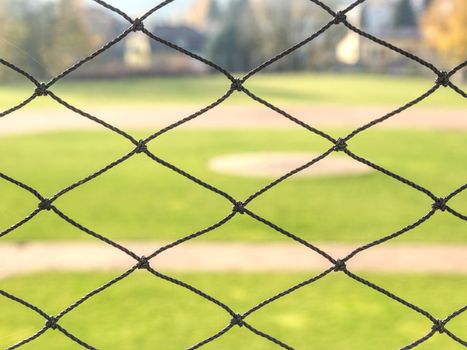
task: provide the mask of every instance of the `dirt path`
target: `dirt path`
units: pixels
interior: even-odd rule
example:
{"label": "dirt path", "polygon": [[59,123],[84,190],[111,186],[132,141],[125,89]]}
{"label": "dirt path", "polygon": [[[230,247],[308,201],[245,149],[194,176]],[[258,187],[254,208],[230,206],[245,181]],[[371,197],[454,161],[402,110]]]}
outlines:
{"label": "dirt path", "polygon": [[[97,129],[103,127],[62,107],[49,109],[30,109],[26,108],[0,119],[0,134],[23,133],[76,129]],[[196,119],[188,123],[183,127],[196,128],[222,128],[233,127],[242,128],[293,127],[295,124],[269,109],[260,105],[244,106],[221,105]],[[191,114],[201,107],[179,106],[175,107],[140,107],[90,108],[86,110],[109,123],[124,129],[133,129],[144,128],[157,129],[163,127]],[[310,107],[296,107],[284,108],[287,112],[311,125],[321,128],[356,127],[362,125],[391,111],[391,107],[372,107],[348,106],[344,107],[330,106],[314,106]],[[426,108],[416,107],[403,112],[383,123],[380,127],[458,130],[467,130],[467,114],[465,109],[434,108]]]}
{"label": "dirt path", "polygon": [[[301,272],[324,269],[330,266],[326,259],[306,248],[293,243],[186,243],[168,251],[153,259],[151,264],[158,269],[168,271],[231,271],[254,272]],[[135,262],[131,257],[103,243],[63,242],[51,243],[9,244],[0,244],[0,277],[43,271],[94,271],[120,270],[131,267]],[[353,271],[411,273],[454,273],[467,274],[467,245],[423,245],[419,244],[403,245],[386,244],[372,248],[356,256],[347,264]],[[159,242],[123,242],[123,245],[140,255],[148,255],[165,243]],[[355,248],[355,245],[322,243],[316,245],[336,258],[342,257]]]}

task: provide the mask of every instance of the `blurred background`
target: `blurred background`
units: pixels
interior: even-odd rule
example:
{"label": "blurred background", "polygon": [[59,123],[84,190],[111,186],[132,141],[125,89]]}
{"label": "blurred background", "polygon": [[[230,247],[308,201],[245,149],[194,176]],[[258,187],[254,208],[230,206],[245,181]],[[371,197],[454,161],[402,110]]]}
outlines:
{"label": "blurred background", "polygon": [[[302,40],[325,24],[331,18],[325,11],[304,1],[240,0],[236,1],[216,0],[180,0],[169,5],[147,20],[146,28],[161,37],[213,61],[231,71],[248,71],[270,57]],[[90,0],[42,0],[38,1],[2,0],[0,4],[1,27],[0,48],[3,58],[14,62],[37,77],[47,78],[57,74],[84,56],[100,47],[124,31],[129,26],[125,20]],[[350,22],[360,28],[441,67],[448,68],[459,63],[465,58],[467,47],[465,32],[467,9],[463,0],[369,0],[349,13]],[[269,68],[270,71],[321,71],[325,70],[398,74],[424,74],[423,67],[354,33],[347,31],[345,27],[336,27],[318,38],[314,42]],[[208,66],[184,56],[142,34],[134,34],[74,74],[74,78],[113,78],[131,75],[206,74],[211,72]],[[151,6],[152,1],[113,2],[135,17]],[[350,4],[349,0],[332,0],[327,3],[336,10]],[[0,79],[13,79],[13,73],[2,70]]]}
{"label": "blurred background", "polygon": [[[134,150],[135,144],[88,118],[91,114],[141,140],[219,100],[229,91],[232,82],[208,65],[133,31],[122,40],[48,88],[62,100],[40,95],[14,113],[5,113],[29,98],[37,87],[10,68],[0,64],[0,172],[29,185],[48,198]],[[347,147],[356,154],[444,197],[464,185],[467,178],[467,104],[463,95],[446,86],[432,91],[437,77],[429,68],[336,24],[315,39],[257,73],[243,84],[250,92],[309,125],[338,138],[423,96],[420,102],[350,139]],[[144,256],[167,244],[216,224],[232,212],[232,203],[146,157],[143,152],[59,197],[52,205],[80,225],[71,225],[52,211],[41,210],[26,222],[22,220],[38,210],[37,198],[10,182],[0,178],[0,289],[36,305],[50,315],[56,315],[90,291],[97,289],[135,264],[134,259],[89,234],[83,226]],[[433,200],[423,193],[342,154],[335,153],[251,200],[247,209],[340,259],[359,247],[415,224],[432,210]],[[303,165],[332,147],[331,143],[237,90],[227,100],[192,120],[154,138],[147,147],[156,156],[243,201],[285,173]],[[237,214],[224,225],[153,258],[151,266],[200,289],[242,313],[275,294],[315,276],[331,266],[327,260],[274,229],[246,215]],[[433,323],[422,315],[340,273],[332,273],[248,315],[245,321],[297,349],[399,349],[428,333]],[[212,61],[240,77],[272,57],[309,37],[332,19],[329,14],[308,0],[175,0],[144,20],[145,28],[161,38]],[[86,301],[60,319],[59,324],[81,339],[99,349],[185,349],[216,333],[232,320],[224,310],[181,287],[139,270]],[[467,191],[461,191],[447,203],[458,215],[438,209],[430,219],[390,241],[357,254],[348,264],[349,270],[442,319],[465,306],[467,291]],[[0,56],[45,83],[123,33],[131,24],[92,0],[0,0]],[[347,13],[349,23],[448,72],[467,59],[467,2],[463,0],[368,0]],[[44,317],[0,295],[0,348],[7,348],[44,328]],[[277,349],[275,345],[245,329],[237,326],[205,349]],[[57,331],[48,330],[24,348],[60,350],[82,348]],[[158,3],[154,0],[107,0],[136,19]],[[445,335],[437,334],[418,347],[423,350],[461,350],[464,346]],[[467,340],[467,311],[452,319],[445,327],[461,339]],[[466,91],[466,68],[449,78],[460,90]],[[350,0],[325,0],[336,12],[351,4]]]}

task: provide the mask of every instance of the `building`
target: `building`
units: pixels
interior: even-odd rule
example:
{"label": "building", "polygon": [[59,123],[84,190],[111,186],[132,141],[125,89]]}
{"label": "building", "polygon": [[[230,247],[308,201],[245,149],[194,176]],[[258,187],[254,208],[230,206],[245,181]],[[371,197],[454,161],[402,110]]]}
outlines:
{"label": "building", "polygon": [[133,33],[126,39],[125,43],[125,47],[124,60],[125,64],[129,69],[136,70],[146,70],[151,69],[152,63],[152,54],[150,38],[144,33],[136,32],[138,33]]}
{"label": "building", "polygon": [[[187,55],[156,41],[152,40],[152,64],[155,71],[166,74],[200,74],[209,71],[209,67],[205,64]],[[182,48],[199,55],[202,55],[205,45],[206,38],[203,33],[191,27],[184,25],[177,25],[173,26],[155,26],[152,32],[160,37]]]}
{"label": "building", "polygon": [[[158,25],[152,28],[152,32],[159,37],[185,49],[198,54],[202,53],[204,48],[206,39],[203,33],[192,27],[185,25]],[[152,40],[152,51],[172,51],[172,49],[163,44],[156,41]]]}
{"label": "building", "polygon": [[[364,38],[360,40],[360,55],[359,64],[368,69],[373,71],[394,70],[402,69],[410,63],[409,59],[398,53],[379,44],[373,42]],[[378,34],[378,38],[388,42],[397,47],[419,56],[423,51],[424,47],[420,33],[418,28],[402,28],[397,30],[388,30]]]}
{"label": "building", "polygon": [[212,0],[198,0],[194,2],[194,3],[186,14],[184,19],[184,23],[189,26],[196,29],[204,32],[207,28],[209,13]]}
{"label": "building", "polygon": [[[145,71],[156,74],[191,74],[204,73],[208,71],[209,67],[203,63],[160,42],[152,39],[143,33],[131,33],[125,41],[124,63],[126,71],[139,72]],[[196,54],[202,54],[205,44],[205,35],[193,28],[183,25],[157,25],[150,30],[163,40],[167,41]]]}
{"label": "building", "polygon": [[[406,51],[418,55],[427,54],[418,25],[402,28],[398,28],[394,26],[395,18],[395,10],[398,0],[374,0],[358,7],[349,13],[349,21],[374,36]],[[358,66],[370,71],[394,71],[406,69],[411,63],[408,59],[398,53],[353,32],[349,32],[346,37],[337,45],[336,52],[336,57],[340,63],[345,65]],[[412,2],[413,7],[417,17],[421,16],[422,8],[418,2]]]}

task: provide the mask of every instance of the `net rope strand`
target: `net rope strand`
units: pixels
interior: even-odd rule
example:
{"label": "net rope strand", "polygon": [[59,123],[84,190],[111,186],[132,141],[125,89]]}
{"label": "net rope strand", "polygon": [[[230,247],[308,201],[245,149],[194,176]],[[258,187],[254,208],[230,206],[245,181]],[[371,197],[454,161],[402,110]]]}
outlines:
{"label": "net rope strand", "polygon": [[[423,336],[400,348],[404,350],[415,348],[440,332],[459,344],[467,347],[467,341],[448,329],[450,321],[467,311],[467,305],[440,319],[413,303],[354,273],[347,267],[347,263],[361,252],[405,234],[427,221],[439,211],[449,213],[461,220],[467,221],[467,215],[459,212],[448,204],[452,199],[467,189],[467,183],[441,198],[422,186],[351,151],[347,142],[359,134],[387,120],[416,105],[441,88],[449,88],[466,99],[466,93],[450,80],[452,76],[467,66],[466,60],[449,71],[442,71],[426,60],[368,33],[348,22],[346,14],[366,0],[356,0],[340,12],[335,11],[319,0],[309,0],[311,4],[318,6],[330,15],[330,20],[321,28],[300,42],[269,59],[239,78],[217,64],[158,36],[145,28],[144,20],[176,0],[166,0],[153,7],[142,16],[134,19],[123,11],[102,0],[92,0],[97,4],[118,15],[129,23],[129,27],[122,33],[108,42],[100,48],[53,78],[48,82],[41,82],[18,66],[1,58],[0,65],[7,67],[32,83],[33,89],[30,96],[18,104],[0,113],[0,118],[7,117],[40,97],[49,97],[69,110],[119,135],[132,145],[132,150],[84,178],[64,188],[51,197],[44,196],[31,186],[0,172],[0,178],[30,193],[37,201],[37,208],[18,222],[0,232],[0,238],[11,234],[42,211],[50,211],[72,226],[129,256],[136,261],[128,269],[98,288],[89,292],[53,317],[35,305],[4,290],[0,290],[0,295],[31,310],[44,319],[44,326],[28,337],[7,348],[17,349],[33,341],[49,331],[57,331],[85,349],[97,349],[62,326],[60,320],[88,300],[114,286],[138,270],[146,270],[149,274],[185,289],[212,303],[224,311],[230,320],[227,324],[219,325],[219,331],[193,345],[190,349],[197,349],[218,339],[235,327],[241,327],[283,349],[294,349],[282,340],[257,328],[248,322],[248,317],[268,305],[333,273],[342,273],[355,281],[379,293],[428,319],[433,325]],[[343,25],[349,30],[408,59],[431,70],[434,78],[433,86],[416,98],[388,113],[360,126],[345,136],[336,139],[322,130],[308,124],[255,94],[243,85],[246,81],[275,62],[291,54],[314,40],[335,25]],[[308,241],[251,211],[247,206],[254,200],[272,188],[278,186],[284,181],[319,162],[335,152],[341,152],[402,184],[422,193],[431,199],[432,204],[424,215],[409,225],[359,247],[344,257],[334,257]],[[51,90],[53,85],[126,38],[131,32],[140,31],[151,39],[206,65],[223,75],[230,81],[230,88],[222,93],[219,98],[193,114],[183,117],[142,140],[138,140],[123,130],[65,101]],[[242,93],[309,132],[330,142],[328,150],[310,161],[278,178],[242,201],[152,153],[147,147],[150,142],[188,122],[201,116],[230,98],[235,93]],[[162,247],[145,257],[77,222],[54,204],[57,199],[136,156],[146,156],[160,166],[166,168],[230,202],[232,209],[224,218],[199,231],[191,233]],[[238,215],[245,215],[309,249],[311,254],[318,254],[330,263],[327,269],[263,301],[241,314],[237,312],[218,299],[183,281],[158,271],[155,267],[159,255],[182,244],[214,231]]]}

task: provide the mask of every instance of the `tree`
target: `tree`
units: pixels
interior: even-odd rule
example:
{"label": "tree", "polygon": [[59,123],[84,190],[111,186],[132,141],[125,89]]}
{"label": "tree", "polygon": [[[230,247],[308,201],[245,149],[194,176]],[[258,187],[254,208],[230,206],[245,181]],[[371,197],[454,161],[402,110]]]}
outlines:
{"label": "tree", "polygon": [[53,63],[49,60],[52,56],[53,40],[52,30],[54,18],[54,12],[51,3],[41,4],[34,3],[29,3],[25,1],[16,1],[11,3],[17,7],[10,8],[16,25],[12,30],[12,37],[15,43],[14,58],[15,64],[28,71],[38,79],[42,79],[50,77],[49,68]]}
{"label": "tree", "polygon": [[368,5],[369,4],[365,3],[361,5],[360,20],[360,28],[364,30],[367,29],[368,25],[369,25],[368,20]]}
{"label": "tree", "polygon": [[[0,3],[0,50],[1,58],[6,59],[6,53],[8,48],[7,39],[7,22],[8,18],[6,14],[6,4],[1,2]],[[10,75],[9,69],[2,65],[0,65],[0,80],[5,78]]]}
{"label": "tree", "polygon": [[0,53],[4,54],[3,53],[7,50],[5,50],[6,46],[6,41],[5,34],[7,30],[7,18],[5,4],[1,2],[0,3]]}
{"label": "tree", "polygon": [[394,16],[394,23],[393,21],[394,28],[415,28],[417,25],[417,21],[415,12],[412,5],[411,0],[400,0],[396,5]]}
{"label": "tree", "polygon": [[[85,17],[85,8],[80,0],[41,1],[19,0],[0,0],[0,32],[3,38],[0,38],[0,47],[2,54],[2,58],[9,60],[19,67],[27,71],[37,78],[43,80],[55,75],[89,53],[93,44],[88,32],[88,27]],[[2,76],[13,77],[11,72],[6,71]],[[1,11],[8,14],[3,20]]]}
{"label": "tree", "polygon": [[53,34],[54,42],[52,49],[56,55],[57,62],[54,67],[55,74],[73,64],[80,59],[90,54],[95,46],[90,33],[85,11],[85,7],[82,0],[60,0],[56,6],[56,19],[53,26],[54,32]]}
{"label": "tree", "polygon": [[[262,31],[262,37],[266,39],[261,41],[262,53],[264,57],[272,57],[302,41],[320,28],[329,18],[327,13],[315,9],[305,2],[290,2],[289,0],[261,1],[262,6],[257,10],[263,14],[259,23]],[[334,28],[324,33],[314,40],[288,55],[273,63],[268,69],[281,71],[300,70],[310,68],[323,68],[334,64],[335,60],[335,47],[337,43],[342,37],[342,30],[345,34],[346,29],[342,26],[334,26]],[[328,5],[335,8],[337,5],[336,1],[331,0],[327,0]]]}
{"label": "tree", "polygon": [[220,6],[217,0],[211,0],[209,4],[208,15],[208,20],[211,22],[217,23],[221,17],[222,16],[222,12],[220,8]]}
{"label": "tree", "polygon": [[[270,39],[265,42],[266,47],[265,52],[268,57],[271,57],[294,45],[295,43],[300,41],[300,39],[296,38],[299,28],[297,28],[292,26],[301,23],[294,20],[294,6],[288,3],[278,1],[268,4],[265,9],[266,13],[266,17],[270,19],[269,28],[267,35]],[[274,63],[275,70],[288,70],[298,68],[299,62],[298,57],[296,52],[291,54]]]}
{"label": "tree", "polygon": [[211,59],[225,68],[232,71],[244,71],[250,69],[259,63],[258,59],[259,29],[256,24],[255,16],[248,0],[236,0],[231,3],[224,16],[221,26],[208,46],[208,54]]}
{"label": "tree", "polygon": [[422,4],[422,10],[427,10],[430,6],[432,4],[433,0],[424,0]]}
{"label": "tree", "polygon": [[458,64],[467,58],[467,2],[464,0],[434,0],[423,15],[421,22],[424,38],[428,45],[434,49],[450,64]]}

